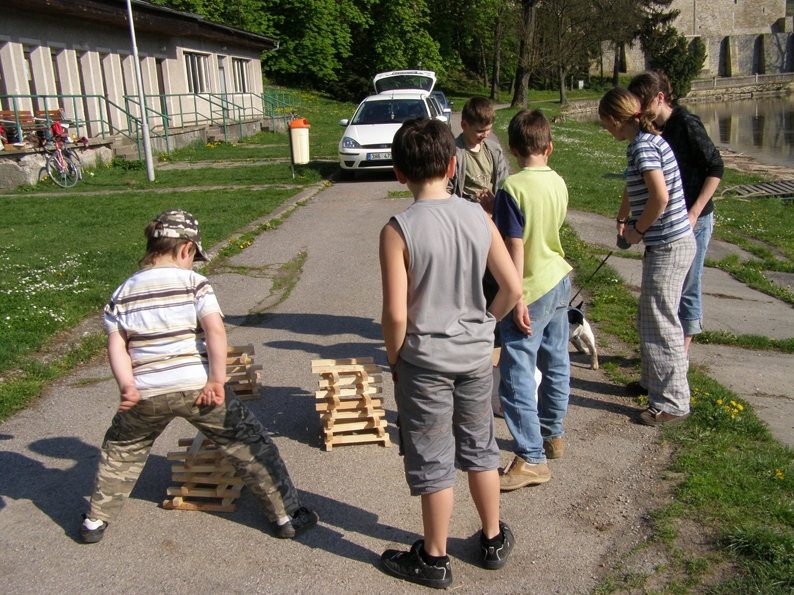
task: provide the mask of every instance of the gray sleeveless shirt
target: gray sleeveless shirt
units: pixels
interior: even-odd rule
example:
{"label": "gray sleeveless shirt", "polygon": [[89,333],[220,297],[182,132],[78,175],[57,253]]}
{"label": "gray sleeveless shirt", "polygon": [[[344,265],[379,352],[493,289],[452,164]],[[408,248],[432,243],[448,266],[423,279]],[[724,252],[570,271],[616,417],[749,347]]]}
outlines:
{"label": "gray sleeveless shirt", "polygon": [[495,318],[487,312],[482,282],[491,242],[491,233],[487,216],[479,204],[469,202],[457,196],[446,199],[417,201],[404,212],[394,217],[403,233],[409,254],[407,335],[399,356],[411,364],[439,372],[459,374],[480,372],[491,364]]}

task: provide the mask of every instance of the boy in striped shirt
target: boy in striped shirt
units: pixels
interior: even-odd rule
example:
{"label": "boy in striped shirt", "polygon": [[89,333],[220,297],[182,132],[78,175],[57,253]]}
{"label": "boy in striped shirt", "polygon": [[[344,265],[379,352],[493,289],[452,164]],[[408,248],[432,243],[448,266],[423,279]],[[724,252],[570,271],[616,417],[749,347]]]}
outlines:
{"label": "boy in striped shirt", "polygon": [[227,342],[222,313],[208,279],[190,270],[194,260],[209,260],[202,248],[198,223],[190,213],[173,209],[160,214],[146,227],[147,251],[140,263],[141,269],[124,282],[113,294],[104,311],[111,368],[120,390],[121,404],[105,437],[91,501],[80,532],[84,543],[95,543],[101,540],[108,525],[115,520],[139,477],[154,441],[175,417],[183,417],[215,443],[237,470],[273,524],[276,535],[281,538],[292,538],[316,525],[319,515],[302,506],[286,467],[268,433],[256,418],[231,391],[225,392]]}

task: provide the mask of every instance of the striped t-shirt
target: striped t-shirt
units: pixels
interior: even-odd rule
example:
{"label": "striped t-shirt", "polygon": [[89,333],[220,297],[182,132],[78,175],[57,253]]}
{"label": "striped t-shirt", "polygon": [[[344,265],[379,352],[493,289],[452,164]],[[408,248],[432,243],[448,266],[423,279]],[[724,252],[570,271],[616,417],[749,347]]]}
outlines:
{"label": "striped t-shirt", "polygon": [[192,271],[175,266],[145,268],[130,277],[114,292],[104,311],[105,324],[108,334],[122,330],[126,332],[136,388],[143,398],[176,391],[200,390],[207,382],[209,369],[205,336],[199,322],[206,315],[216,312],[222,314],[213,290],[206,278]]}
{"label": "striped t-shirt", "polygon": [[665,140],[660,136],[640,131],[627,148],[628,169],[627,174],[627,191],[633,219],[640,219],[649,197],[649,192],[642,173],[651,170],[662,170],[669,197],[664,213],[646,230],[643,240],[646,246],[659,245],[669,243],[691,232],[679,169],[674,153]]}

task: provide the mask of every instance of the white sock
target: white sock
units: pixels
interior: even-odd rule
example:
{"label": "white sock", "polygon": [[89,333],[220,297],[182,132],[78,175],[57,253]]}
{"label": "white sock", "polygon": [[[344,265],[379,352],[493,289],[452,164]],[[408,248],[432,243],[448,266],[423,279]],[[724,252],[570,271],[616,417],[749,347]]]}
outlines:
{"label": "white sock", "polygon": [[84,521],[83,526],[89,530],[95,530],[103,525],[103,521],[99,520],[92,520],[86,517]]}
{"label": "white sock", "polygon": [[283,526],[290,522],[291,522],[291,520],[289,516],[283,516],[285,517],[280,517],[277,521],[278,526]]}

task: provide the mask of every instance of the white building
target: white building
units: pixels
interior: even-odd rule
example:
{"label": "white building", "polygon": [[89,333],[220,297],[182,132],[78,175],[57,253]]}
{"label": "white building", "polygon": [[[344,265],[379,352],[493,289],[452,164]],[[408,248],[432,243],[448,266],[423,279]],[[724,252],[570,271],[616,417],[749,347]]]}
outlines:
{"label": "white building", "polygon": [[[62,109],[64,116],[77,127],[69,132],[91,138],[125,135],[134,142],[140,126],[140,109],[127,13],[126,0],[0,0],[0,112],[31,113]],[[207,21],[201,16],[157,6],[143,0],[131,0],[149,124],[153,132],[152,146],[158,151],[165,150],[164,133],[173,134],[175,130],[212,125],[225,127],[239,123],[241,133],[243,123],[266,120],[270,108],[264,93],[260,59],[261,53],[278,49],[278,42],[274,39]]]}

